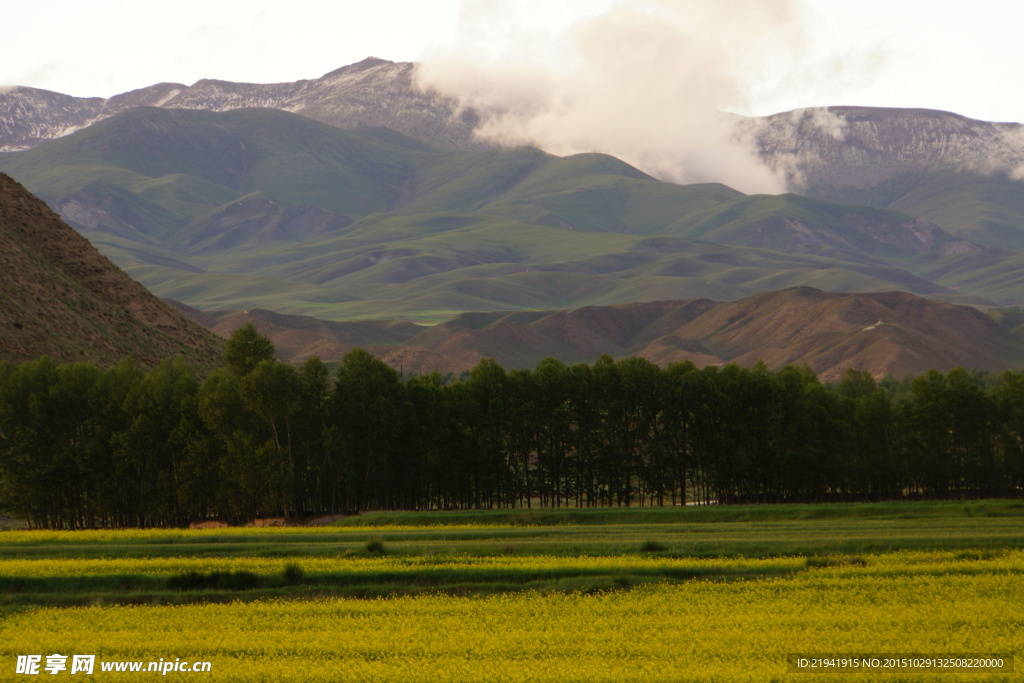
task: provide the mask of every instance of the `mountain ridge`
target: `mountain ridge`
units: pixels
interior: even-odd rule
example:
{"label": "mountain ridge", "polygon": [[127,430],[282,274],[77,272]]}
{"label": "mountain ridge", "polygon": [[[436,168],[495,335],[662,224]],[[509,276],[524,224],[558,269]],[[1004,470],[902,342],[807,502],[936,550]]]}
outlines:
{"label": "mountain ridge", "polygon": [[[906,213],[933,223],[967,242],[1024,251],[1024,194],[1019,191],[1024,172],[1024,128],[1019,123],[982,121],[939,109],[829,106],[799,109],[759,117],[725,116],[732,121],[734,141],[750,150],[768,168],[785,178],[789,191],[825,201],[872,206]],[[291,112],[341,128],[376,126],[390,128],[434,146],[475,151],[491,147],[473,136],[481,118],[474,110],[461,108],[453,98],[417,89],[415,79],[417,64],[369,58],[313,78],[284,83],[248,84],[205,78],[190,86],[165,82],[105,98],[80,98],[18,85],[0,90],[0,152],[29,149],[138,106],[226,111],[247,107],[268,107]]]}
{"label": "mountain ridge", "polygon": [[[436,146],[475,150],[491,147],[472,136],[480,117],[473,110],[460,108],[454,99],[416,87],[414,73],[418,64],[369,57],[359,62],[343,66],[316,78],[278,83],[243,83],[204,78],[191,85],[160,83],[105,98],[89,97],[80,98],[25,86],[9,86],[0,92],[0,151],[22,150],[70,133],[137,106],[223,111],[256,107],[289,111],[341,128],[372,126],[389,128]],[[752,148],[769,167],[784,174],[790,189],[824,199],[846,201],[841,197],[824,195],[836,186],[863,189],[907,170],[920,171],[923,165],[978,171],[982,176],[1001,171],[1019,178],[1024,172],[1024,126],[1014,122],[989,122],[938,109],[828,106],[797,109],[754,118],[728,114],[734,125],[736,140]]]}
{"label": "mountain ridge", "polygon": [[176,83],[161,83],[105,98],[96,97],[80,98],[25,86],[9,86],[0,92],[0,152],[29,149],[47,140],[59,138],[129,109],[141,106],[219,111],[256,107],[280,109],[343,128],[371,125],[390,128],[437,145],[473,149],[484,147],[471,136],[477,120],[472,112],[458,112],[454,101],[437,94],[420,92],[413,85],[414,63],[401,63],[370,57],[360,62],[335,69],[318,78],[271,84],[239,83],[215,79],[202,79],[190,86]]}
{"label": "mountain ridge", "polygon": [[[278,83],[244,83],[205,78],[193,84],[160,83],[108,97],[76,97],[22,85],[8,86],[0,92],[0,151],[18,151],[67,134],[137,106],[225,111],[242,108],[276,108],[344,128],[375,126],[390,128],[434,145],[472,150],[489,147],[472,136],[480,117],[471,110],[459,109],[454,99],[416,88],[413,75],[418,64],[369,57],[359,62],[343,66],[316,78]],[[908,166],[917,170],[922,163],[973,169],[985,174],[999,170],[1019,176],[1024,172],[1024,128],[1020,123],[983,121],[947,111],[919,108],[891,108],[848,105],[804,108],[758,117],[731,116],[738,140],[751,146],[771,168],[784,172],[793,191],[829,183],[829,174],[843,176],[843,184],[855,187],[886,179]],[[843,155],[843,141],[856,142]],[[841,155],[845,169],[833,162]]]}

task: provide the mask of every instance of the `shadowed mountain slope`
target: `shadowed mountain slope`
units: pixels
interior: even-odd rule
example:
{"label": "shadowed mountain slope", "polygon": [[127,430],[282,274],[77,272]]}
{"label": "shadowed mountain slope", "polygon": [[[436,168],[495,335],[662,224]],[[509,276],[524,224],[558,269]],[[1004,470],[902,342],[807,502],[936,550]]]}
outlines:
{"label": "shadowed mountain slope", "polygon": [[18,361],[46,355],[63,362],[91,361],[108,366],[129,355],[146,365],[154,365],[165,358],[180,354],[200,368],[210,368],[220,360],[222,341],[175,311],[117,268],[37,198],[5,174],[0,174],[0,359]]}

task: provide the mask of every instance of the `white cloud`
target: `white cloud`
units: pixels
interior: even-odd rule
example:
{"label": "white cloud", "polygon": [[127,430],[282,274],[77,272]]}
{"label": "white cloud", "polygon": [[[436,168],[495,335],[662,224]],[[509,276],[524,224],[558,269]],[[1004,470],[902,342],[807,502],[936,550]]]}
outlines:
{"label": "white cloud", "polygon": [[[733,138],[731,122],[722,112],[744,106],[751,78],[756,78],[763,60],[788,52],[801,41],[800,27],[789,3],[754,0],[692,0],[685,2],[665,0],[616,4],[603,14],[578,22],[540,42],[541,32],[531,29],[517,35],[491,2],[468,3],[466,27],[503,25],[500,45],[492,34],[483,42],[476,33],[425,60],[419,72],[420,86],[456,96],[464,106],[474,108],[484,117],[479,136],[505,145],[532,144],[559,155],[598,150],[615,155],[661,178],[679,182],[724,182],[746,192],[783,192],[783,182]],[[508,58],[510,50],[518,50],[518,59]]]}

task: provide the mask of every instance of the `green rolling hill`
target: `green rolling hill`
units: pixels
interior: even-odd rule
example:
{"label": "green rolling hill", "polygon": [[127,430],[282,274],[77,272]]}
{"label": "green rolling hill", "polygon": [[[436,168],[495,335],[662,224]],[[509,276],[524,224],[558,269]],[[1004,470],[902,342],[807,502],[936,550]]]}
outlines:
{"label": "green rolling hill", "polygon": [[387,319],[436,322],[465,311],[543,310],[673,299],[735,300],[755,293],[801,285],[837,292],[903,291],[963,303],[1014,305],[1023,299],[1012,266],[1019,253],[1006,248],[993,255],[962,229],[950,229],[934,216],[924,221],[910,201],[902,211],[829,202],[794,195],[747,196],[719,184],[683,186],[661,182],[612,157],[592,153],[560,158],[532,149],[469,151],[438,149],[386,129],[343,130],[286,112],[256,109],[216,112],[138,108],[26,151],[0,154],[0,167],[48,202],[113,261],[157,294],[205,310],[261,308],[334,320]]}

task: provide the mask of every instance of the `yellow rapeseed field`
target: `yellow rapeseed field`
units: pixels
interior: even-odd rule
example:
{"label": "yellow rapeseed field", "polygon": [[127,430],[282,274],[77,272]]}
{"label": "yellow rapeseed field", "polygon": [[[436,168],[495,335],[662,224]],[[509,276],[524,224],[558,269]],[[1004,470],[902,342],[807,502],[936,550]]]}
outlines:
{"label": "yellow rapeseed field", "polygon": [[[206,681],[645,681],[1003,681],[1024,679],[1024,553],[1015,550],[979,560],[948,553],[900,553],[864,556],[860,562],[801,569],[785,577],[719,582],[699,580],[597,594],[507,594],[473,598],[432,595],[369,600],[337,599],[167,606],[119,606],[29,609],[9,615],[0,627],[3,676],[12,678],[18,654],[96,654],[98,660],[167,660],[210,661],[210,673],[171,673],[168,679]],[[788,671],[788,655],[1012,654],[1017,673],[950,672],[911,673],[878,669],[867,672],[813,674]],[[615,558],[465,558],[474,562],[549,562],[556,566],[579,562],[669,562],[674,560],[636,557]],[[276,560],[242,558],[222,568],[271,571]],[[96,672],[98,680],[149,680],[154,674]],[[103,571],[88,560],[60,561],[71,572]],[[2,571],[14,575],[31,570],[33,560],[3,562]],[[390,569],[403,563],[385,558],[323,561],[377,563]],[[319,560],[303,559],[307,571],[317,570]],[[762,562],[799,562],[794,558]]]}

